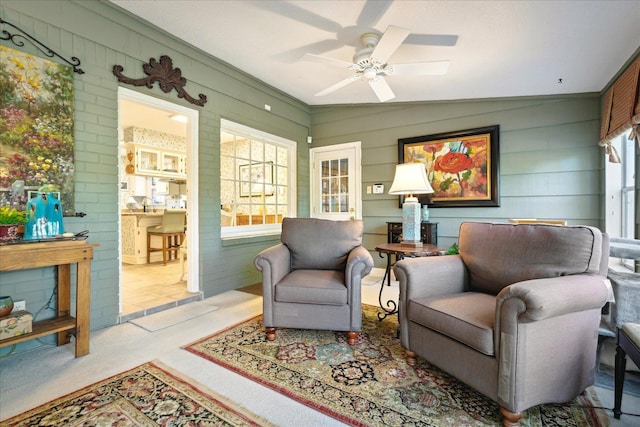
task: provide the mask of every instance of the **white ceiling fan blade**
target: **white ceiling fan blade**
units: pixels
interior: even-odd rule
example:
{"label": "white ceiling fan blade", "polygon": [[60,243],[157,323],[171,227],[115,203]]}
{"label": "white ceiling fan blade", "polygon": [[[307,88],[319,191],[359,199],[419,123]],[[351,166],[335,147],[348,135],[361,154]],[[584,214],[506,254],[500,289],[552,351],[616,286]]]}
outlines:
{"label": "white ceiling fan blade", "polygon": [[308,61],[336,66],[347,69],[351,67],[353,63],[340,60],[324,56],[306,53],[303,57],[303,59]]}
{"label": "white ceiling fan blade", "polygon": [[369,84],[373,90],[380,101],[380,102],[384,102],[388,100],[392,99],[396,96],[383,77],[379,76],[375,78],[370,80],[369,79]]}
{"label": "white ceiling fan blade", "polygon": [[375,27],[378,22],[386,13],[389,8],[392,4],[394,0],[367,0],[364,5],[362,10],[356,22],[356,26],[361,27]]}
{"label": "white ceiling fan blade", "polygon": [[411,34],[405,39],[404,44],[420,45],[429,46],[445,46],[450,47],[456,45],[459,37],[458,35],[449,35],[427,34]]}
{"label": "white ceiling fan blade", "polygon": [[356,74],[333,85],[315,94],[315,96],[323,96],[328,94],[348,85],[349,84],[359,79],[361,77],[360,76]]}
{"label": "white ceiling fan blade", "polygon": [[393,71],[393,72],[388,75],[441,75],[447,73],[450,61],[431,61],[429,62],[422,62],[398,64],[394,64],[390,65]]}
{"label": "white ceiling fan blade", "polygon": [[410,33],[409,30],[399,27],[390,25],[382,36],[371,55],[371,57],[383,63],[386,63],[388,59],[398,48]]}

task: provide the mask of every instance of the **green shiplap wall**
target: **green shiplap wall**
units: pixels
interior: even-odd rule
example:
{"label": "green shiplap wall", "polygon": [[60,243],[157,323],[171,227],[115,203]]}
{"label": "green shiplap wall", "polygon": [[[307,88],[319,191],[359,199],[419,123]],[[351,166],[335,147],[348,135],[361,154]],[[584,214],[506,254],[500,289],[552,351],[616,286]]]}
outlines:
{"label": "green shiplap wall", "polygon": [[[564,219],[570,223],[600,226],[601,180],[603,152],[598,146],[600,115],[600,99],[598,93],[572,96],[401,104],[388,104],[361,106],[318,106],[312,108],[313,147],[362,140],[363,216],[365,228],[365,246],[372,252],[377,244],[386,242],[386,221],[402,221],[402,214],[397,197],[386,194],[392,182],[398,155],[398,139],[500,124],[499,188],[501,207],[461,208],[430,208],[430,222],[438,222],[438,245],[449,246],[457,240],[459,226],[462,221],[484,221],[507,222],[511,218],[533,218]],[[385,183],[385,194],[366,194],[366,187],[375,183]],[[383,260],[376,255],[374,259],[379,267],[383,265]]]}
{"label": "green shiplap wall", "polygon": [[[117,323],[119,307],[118,248],[118,112],[117,91],[119,84],[112,72],[113,65],[122,65],[126,76],[136,78],[144,77],[142,65],[162,55],[169,55],[187,80],[186,91],[194,97],[203,92],[209,99],[204,107],[198,107],[178,98],[175,91],[165,94],[156,84],[153,89],[122,84],[126,88],[199,110],[199,228],[200,242],[199,279],[205,297],[261,281],[252,263],[255,254],[278,240],[279,236],[254,239],[240,239],[223,243],[220,238],[219,155],[220,119],[225,118],[298,142],[298,188],[303,189],[298,204],[299,216],[308,215],[308,145],[306,141],[310,124],[310,109],[307,105],[200,51],[106,2],[93,0],[71,1],[17,1],[3,0],[0,4],[0,17],[19,27],[66,58],[78,56],[85,74],[74,74],[75,106],[76,211],[88,213],[85,218],[65,218],[66,229],[73,231],[90,230],[89,242],[98,243],[92,265],[91,326],[93,330]],[[43,308],[53,291],[54,268],[4,273],[0,274],[0,294],[27,300],[27,309],[33,313],[40,311],[38,321],[53,316],[53,310]],[[41,56],[33,46],[26,43],[22,50]],[[39,345],[36,340],[21,344],[22,348]],[[5,46],[18,48],[8,41],[0,41]],[[272,105],[270,113],[264,109],[264,104]]]}
{"label": "green shiplap wall", "polygon": [[[65,218],[68,230],[90,230],[90,242],[99,243],[92,267],[91,314],[92,330],[115,324],[118,316],[117,101],[118,83],[111,70],[114,64],[123,65],[125,76],[142,77],[142,64],[167,54],[188,80],[187,91],[193,95],[205,93],[209,100],[202,109],[177,98],[175,91],[165,95],[160,89],[124,87],[199,110],[199,195],[200,241],[199,278],[205,297],[261,280],[252,264],[254,254],[278,241],[278,236],[221,241],[219,231],[219,127],[221,118],[251,126],[298,142],[298,216],[309,216],[309,169],[307,135],[312,135],[314,147],[362,140],[363,187],[382,181],[388,191],[397,161],[397,139],[500,124],[500,208],[431,208],[431,221],[439,223],[439,245],[448,246],[456,240],[459,224],[465,220],[506,221],[510,218],[527,217],[566,219],[572,224],[601,225],[601,178],[605,155],[597,145],[600,119],[600,94],[448,102],[311,107],[194,48],[106,2],[91,0],[63,1],[1,1],[0,16],[22,28],[66,57],[80,57],[85,74],[75,75],[76,123],[75,133],[77,181],[76,210],[89,213],[85,218]],[[53,269],[40,269],[0,274],[0,293],[27,300],[27,309],[34,313],[44,306],[52,293]],[[376,244],[386,241],[386,221],[402,219],[396,196],[367,194],[363,191],[365,246],[372,252]],[[36,55],[38,51],[27,45],[23,49]],[[272,112],[264,111],[264,103],[272,106]],[[42,316],[54,315],[45,307]],[[374,253],[378,267],[383,261]],[[32,341],[22,346],[40,345]]]}

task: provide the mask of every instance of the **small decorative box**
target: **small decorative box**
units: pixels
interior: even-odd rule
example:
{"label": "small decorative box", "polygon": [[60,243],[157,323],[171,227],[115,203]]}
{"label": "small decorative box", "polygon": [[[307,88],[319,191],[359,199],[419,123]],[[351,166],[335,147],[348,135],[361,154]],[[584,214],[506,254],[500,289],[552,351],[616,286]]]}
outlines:
{"label": "small decorative box", "polygon": [[4,317],[0,318],[0,340],[33,332],[32,331],[32,325],[33,317],[31,313],[23,310],[11,313]]}

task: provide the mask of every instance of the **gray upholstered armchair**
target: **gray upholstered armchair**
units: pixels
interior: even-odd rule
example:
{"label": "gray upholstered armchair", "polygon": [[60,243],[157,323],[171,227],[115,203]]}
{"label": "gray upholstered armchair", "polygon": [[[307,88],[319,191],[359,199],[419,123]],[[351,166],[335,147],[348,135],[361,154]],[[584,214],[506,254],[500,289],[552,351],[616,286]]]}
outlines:
{"label": "gray upholstered armchair", "polygon": [[409,364],[416,364],[416,354],[449,373],[499,404],[505,427],[518,425],[523,411],[538,404],[570,401],[593,383],[594,377],[600,310],[606,301],[608,293],[604,280],[607,268],[608,238],[594,227],[516,224],[463,223],[460,228],[459,255],[405,259],[395,264],[394,271],[400,285],[399,309],[401,342],[407,353]]}
{"label": "gray upholstered armchair", "polygon": [[361,329],[361,279],[369,274],[373,266],[371,254],[362,246],[363,225],[361,220],[347,221],[334,221],[306,218],[283,218],[281,243],[259,253],[254,260],[255,267],[262,272],[263,296],[263,320],[268,340],[275,340],[275,327],[348,331],[348,342],[353,346]]}

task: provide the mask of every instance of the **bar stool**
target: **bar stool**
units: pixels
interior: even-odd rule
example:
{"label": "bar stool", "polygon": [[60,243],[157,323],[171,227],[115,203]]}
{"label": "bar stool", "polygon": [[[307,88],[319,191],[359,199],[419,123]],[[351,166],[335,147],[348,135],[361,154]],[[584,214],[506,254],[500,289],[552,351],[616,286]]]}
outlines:
{"label": "bar stool", "polygon": [[626,355],[638,366],[640,366],[640,324],[632,323],[625,323],[618,331],[617,340],[617,344],[615,360],[615,377],[614,406],[614,418],[619,419],[622,413],[621,409],[621,405],[626,367]]}
{"label": "bar stool", "polygon": [[[162,251],[163,261],[163,265],[166,265],[168,259],[178,259],[178,255],[183,238],[184,240],[186,210],[182,209],[166,209],[162,217],[162,225],[153,226],[147,227],[147,263],[150,263],[150,256],[152,252]],[[151,247],[152,236],[157,236],[161,237],[162,247]]]}

